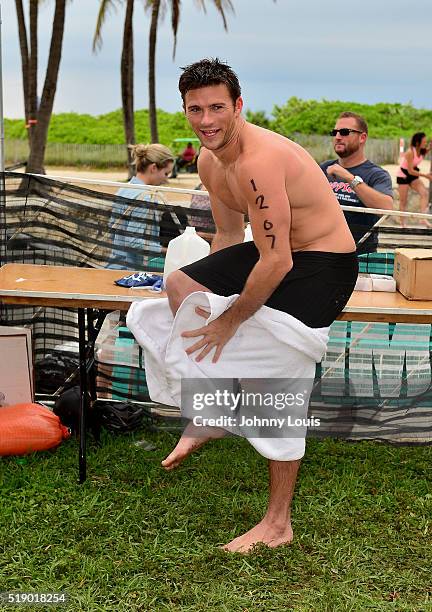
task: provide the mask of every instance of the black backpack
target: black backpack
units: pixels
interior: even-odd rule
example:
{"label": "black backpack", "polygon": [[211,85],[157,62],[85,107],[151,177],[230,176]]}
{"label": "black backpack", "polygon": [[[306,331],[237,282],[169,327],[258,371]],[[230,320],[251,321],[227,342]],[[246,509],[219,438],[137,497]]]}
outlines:
{"label": "black backpack", "polygon": [[[124,402],[112,402],[104,400],[96,402],[87,415],[87,425],[90,430],[97,434],[102,427],[114,433],[126,433],[138,430],[142,425],[146,412],[144,408],[137,405]],[[80,399],[80,386],[75,386],[61,393],[54,407],[54,412],[60,419],[62,424],[71,429],[72,433],[78,433],[79,429]]]}

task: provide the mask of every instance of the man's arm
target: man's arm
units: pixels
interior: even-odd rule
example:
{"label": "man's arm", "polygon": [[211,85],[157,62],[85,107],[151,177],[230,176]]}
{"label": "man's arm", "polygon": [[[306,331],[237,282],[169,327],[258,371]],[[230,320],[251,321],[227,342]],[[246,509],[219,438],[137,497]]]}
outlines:
{"label": "man's arm", "polygon": [[[259,160],[252,160],[238,169],[239,176],[237,178],[248,205],[249,214],[255,242],[260,254],[260,258],[252,270],[241,294],[231,307],[215,320],[201,328],[183,333],[184,337],[203,337],[185,351],[189,354],[200,351],[196,359],[200,361],[215,348],[213,363],[218,360],[224,346],[235,333],[240,324],[254,314],[267,300],[293,265],[290,243],[291,211],[285,185],[285,170],[278,159]],[[197,312],[203,317],[208,316],[206,312],[198,307]]]}
{"label": "man's arm", "polygon": [[[374,187],[370,186],[363,182],[356,186],[354,190],[357,195],[366,208],[376,208],[380,209],[393,210],[393,198],[391,195],[384,193],[378,188],[380,186],[377,183]],[[328,175],[337,177],[344,181],[351,183],[355,176],[349,171],[336,163],[327,168],[327,173]],[[390,181],[390,189],[391,187],[391,178]]]}
{"label": "man's arm", "polygon": [[233,210],[227,207],[219,198],[209,191],[210,200],[211,204],[213,217],[215,224],[216,232],[211,245],[211,251],[212,253],[236,244],[243,242],[244,238],[244,214]]}
{"label": "man's arm", "polygon": [[278,159],[264,162],[261,158],[258,163],[248,162],[241,170],[242,174],[239,181],[248,203],[249,216],[255,244],[259,250],[260,258],[252,270],[241,294],[231,308],[227,311],[227,315],[236,327],[251,316],[263,305],[278,286],[286,274],[291,270],[293,263],[290,243],[291,211],[285,185],[285,169]]}

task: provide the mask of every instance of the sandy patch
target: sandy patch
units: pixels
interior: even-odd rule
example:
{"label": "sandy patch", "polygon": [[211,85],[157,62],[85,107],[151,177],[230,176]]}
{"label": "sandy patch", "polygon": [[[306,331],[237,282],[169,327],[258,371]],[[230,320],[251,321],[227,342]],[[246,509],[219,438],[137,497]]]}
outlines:
{"label": "sandy patch", "polygon": [[[127,171],[115,168],[106,170],[79,169],[75,167],[47,167],[46,170],[47,175],[55,177],[62,177],[85,178],[96,180],[127,182]],[[170,179],[167,186],[191,189],[195,188],[199,182],[199,178],[198,174],[181,173],[174,179]],[[396,186],[396,175],[399,167],[396,163],[382,166],[391,174],[393,185]],[[420,170],[425,173],[430,172],[430,162],[426,160],[421,163]],[[427,186],[428,184],[427,179],[422,179]]]}
{"label": "sandy patch", "polygon": [[[75,167],[52,167],[48,166],[46,169],[46,176],[64,180],[64,182],[68,182],[67,179],[90,179],[96,181],[111,181],[127,183],[127,171],[115,168],[106,170],[79,169]],[[166,187],[186,189],[195,189],[200,181],[198,174],[186,173],[180,173],[176,179],[170,179]],[[102,183],[90,184],[73,180],[74,184],[90,189],[106,193],[114,194],[118,189],[118,187],[109,186]],[[184,202],[185,195],[172,193],[169,197],[169,201]]]}

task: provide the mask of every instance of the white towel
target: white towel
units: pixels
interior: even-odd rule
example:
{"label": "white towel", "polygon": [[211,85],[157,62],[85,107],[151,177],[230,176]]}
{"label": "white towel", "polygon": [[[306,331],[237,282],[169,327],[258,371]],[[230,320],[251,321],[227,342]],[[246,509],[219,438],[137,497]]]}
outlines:
{"label": "white towel", "polygon": [[[206,292],[194,292],[183,301],[174,319],[167,299],[161,298],[144,300],[132,303],[127,316],[127,325],[138,342],[143,348],[147,382],[151,399],[156,402],[180,407],[184,416],[190,417],[189,407],[181,407],[181,381],[185,378],[292,379],[309,380],[303,417],[307,417],[308,400],[315,374],[315,364],[321,361],[326,349],[329,328],[310,328],[289,314],[263,306],[250,318],[240,325],[236,333],[225,346],[217,363],[212,363],[213,352],[198,363],[195,359],[198,353],[188,356],[184,350],[200,338],[182,338],[181,332],[202,327],[206,320],[195,312],[196,306],[200,306],[210,312],[207,323],[211,322],[223,313],[238,296],[225,297]],[[262,438],[250,437],[239,429],[226,428],[235,433],[245,435],[258,452],[269,459],[278,460],[299,460],[304,454],[305,444],[304,437],[288,438],[286,433],[276,438]]]}

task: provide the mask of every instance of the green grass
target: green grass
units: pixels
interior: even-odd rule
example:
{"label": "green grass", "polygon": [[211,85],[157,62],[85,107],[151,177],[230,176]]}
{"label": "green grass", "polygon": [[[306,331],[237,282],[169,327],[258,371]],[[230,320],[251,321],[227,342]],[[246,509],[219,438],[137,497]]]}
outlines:
{"label": "green grass", "polygon": [[[411,612],[432,610],[431,494],[430,479],[432,447],[398,448],[370,443],[351,444],[333,441],[310,441],[302,466],[293,507],[294,544],[274,550],[262,548],[247,556],[226,554],[217,547],[256,524],[266,508],[267,486],[266,462],[245,441],[230,439],[211,443],[188,459],[176,472],[165,473],[158,465],[177,437],[168,433],[142,433],[129,438],[104,435],[102,447],[89,446],[89,478],[83,486],[77,484],[77,441],[67,441],[55,452],[35,454],[22,466],[13,457],[0,460],[1,507],[0,540],[0,590],[65,591],[70,594],[71,611],[196,611],[213,610],[231,612],[290,610],[308,612],[381,610]],[[132,445],[132,440],[144,436],[158,447],[150,452]]]}

